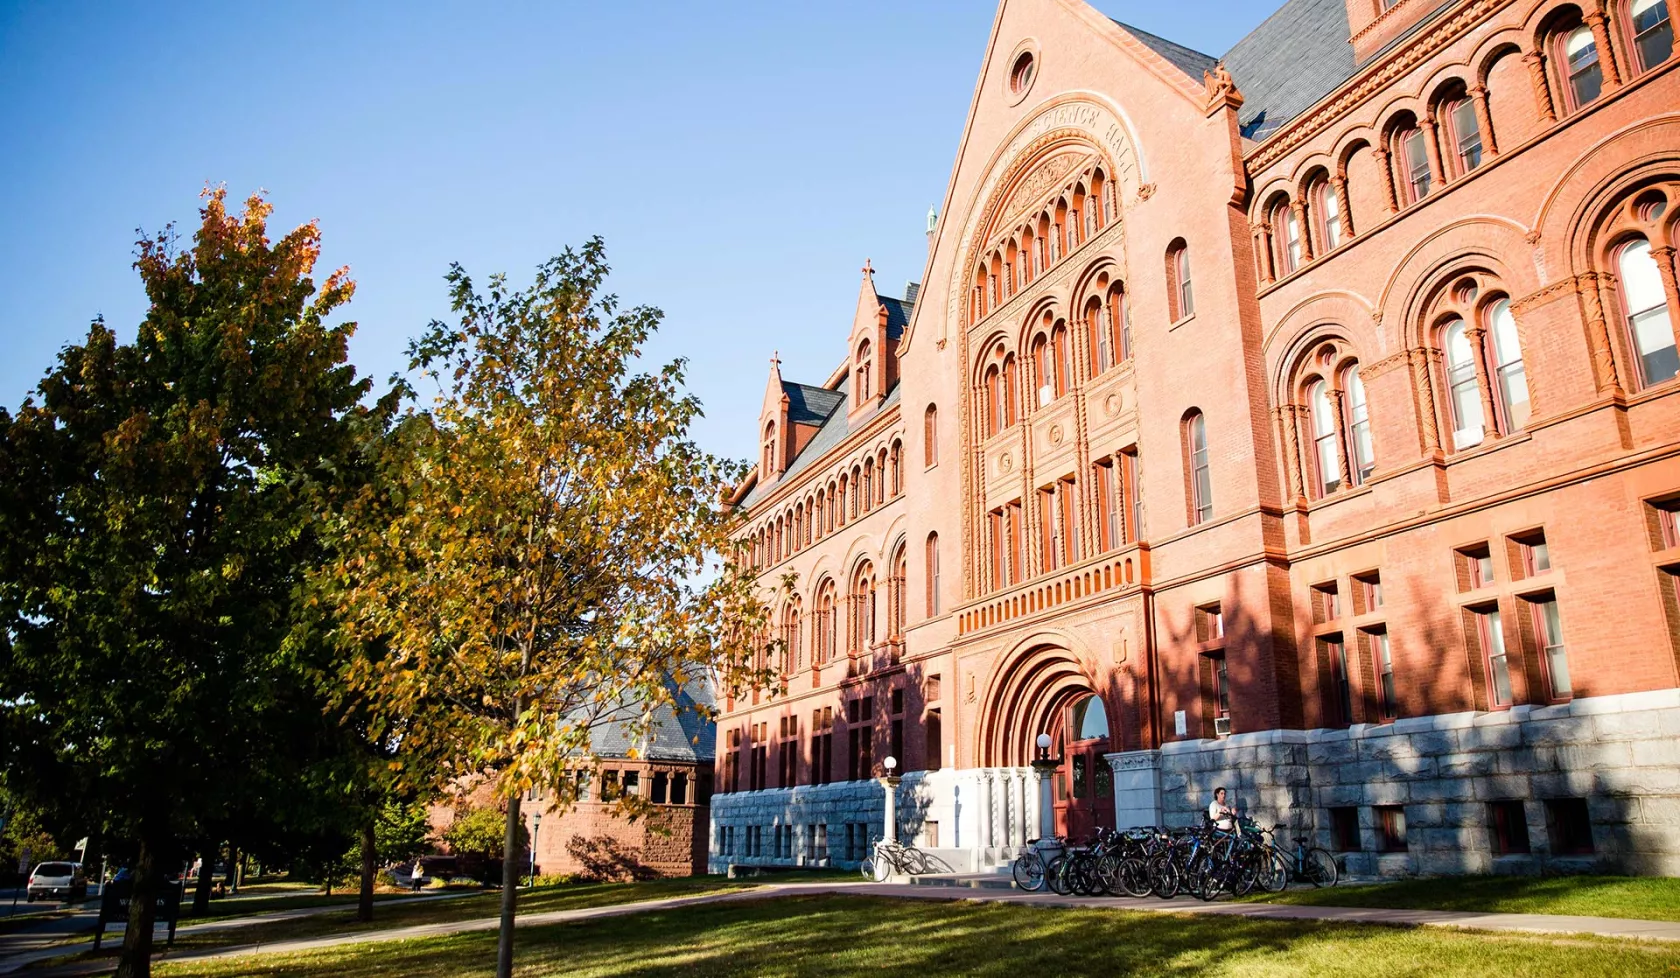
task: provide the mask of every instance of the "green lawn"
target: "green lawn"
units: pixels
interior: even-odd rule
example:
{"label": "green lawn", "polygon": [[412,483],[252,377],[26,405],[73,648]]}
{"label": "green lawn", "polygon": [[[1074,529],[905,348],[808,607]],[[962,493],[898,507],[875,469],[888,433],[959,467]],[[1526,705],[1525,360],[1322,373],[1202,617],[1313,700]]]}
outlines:
{"label": "green lawn", "polygon": [[[519,931],[517,972],[523,976],[782,976],[983,975],[1010,978],[1033,975],[1163,975],[1188,973],[1286,978],[1356,974],[1429,977],[1530,975],[1615,976],[1668,974],[1680,968],[1680,947],[1582,938],[1563,939],[1365,925],[1293,922],[1101,910],[1072,910],[975,903],[820,896],[710,905]],[[160,977],[274,975],[292,978],[366,978],[395,975],[435,978],[493,974],[495,934],[478,934],[330,949],[299,955],[159,965]]]}
{"label": "green lawn", "polygon": [[1291,888],[1283,893],[1248,898],[1264,902],[1322,906],[1573,915],[1680,921],[1680,878],[1594,876],[1524,877],[1479,876],[1408,880],[1377,884],[1343,885],[1327,889]]}

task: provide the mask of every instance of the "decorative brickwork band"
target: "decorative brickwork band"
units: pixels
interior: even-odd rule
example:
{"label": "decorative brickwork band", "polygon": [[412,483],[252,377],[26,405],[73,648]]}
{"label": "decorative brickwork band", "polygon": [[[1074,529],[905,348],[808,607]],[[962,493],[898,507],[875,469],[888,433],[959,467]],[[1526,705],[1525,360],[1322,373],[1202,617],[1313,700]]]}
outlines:
{"label": "decorative brickwork band", "polygon": [[1410,350],[1409,357],[1412,365],[1414,392],[1418,405],[1421,425],[1422,447],[1425,454],[1436,454],[1441,447],[1430,373],[1431,351],[1424,346]]}
{"label": "decorative brickwork band", "polygon": [[1536,51],[1523,55],[1523,61],[1528,67],[1535,94],[1538,111],[1546,122],[1556,122],[1556,116],[1545,68],[1545,59],[1542,53]]}
{"label": "decorative brickwork band", "polygon": [[1611,346],[1598,273],[1588,272],[1576,277],[1577,289],[1582,299],[1588,330],[1588,338],[1594,371],[1595,386],[1599,392],[1618,391],[1620,387]]}
{"label": "decorative brickwork band", "polygon": [[1512,314],[1519,318],[1531,311],[1567,295],[1574,295],[1578,293],[1578,286],[1574,278],[1564,278],[1513,301],[1511,307]]}

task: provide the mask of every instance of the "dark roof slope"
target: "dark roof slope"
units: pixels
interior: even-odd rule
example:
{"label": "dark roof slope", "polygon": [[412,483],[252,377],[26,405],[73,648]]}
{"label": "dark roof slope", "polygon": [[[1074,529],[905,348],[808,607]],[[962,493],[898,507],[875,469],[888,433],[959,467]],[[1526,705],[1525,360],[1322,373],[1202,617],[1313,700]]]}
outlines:
{"label": "dark roof slope", "polygon": [[783,392],[789,401],[789,421],[794,424],[821,425],[846,397],[842,392],[785,380],[781,383]]}
{"label": "dark roof slope", "polygon": [[1222,59],[1245,101],[1238,115],[1243,137],[1261,141],[1352,77],[1355,67],[1345,0],[1290,0],[1229,50]]}
{"label": "dark roof slope", "polygon": [[900,339],[908,323],[914,307],[914,301],[878,295],[877,299],[887,310],[889,319],[887,326],[889,339]]}
{"label": "dark roof slope", "polygon": [[1118,25],[1196,81],[1201,82],[1204,72],[1213,67],[1217,59],[1211,56],[1168,40],[1125,23],[1115,20]]}
{"label": "dark roof slope", "polygon": [[674,691],[676,704],[662,704],[653,711],[653,726],[645,737],[633,737],[630,728],[634,707],[627,707],[622,713],[623,718],[611,721],[594,731],[591,745],[596,756],[606,758],[626,758],[634,750],[638,757],[647,759],[709,762],[715,758],[716,724],[702,714],[700,708],[712,706],[714,700],[709,687],[702,679]]}

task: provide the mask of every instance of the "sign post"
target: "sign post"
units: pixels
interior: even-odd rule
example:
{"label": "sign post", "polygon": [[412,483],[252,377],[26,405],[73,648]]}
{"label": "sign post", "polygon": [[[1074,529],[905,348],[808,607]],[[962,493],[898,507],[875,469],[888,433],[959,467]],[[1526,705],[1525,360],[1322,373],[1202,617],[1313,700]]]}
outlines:
{"label": "sign post", "polygon": [[[107,923],[128,922],[133,883],[132,878],[103,884],[101,888],[99,916],[96,929],[94,949],[99,951]],[[168,926],[167,946],[172,946],[177,927],[184,884],[179,881],[165,881],[157,896],[154,923],[165,922]]]}

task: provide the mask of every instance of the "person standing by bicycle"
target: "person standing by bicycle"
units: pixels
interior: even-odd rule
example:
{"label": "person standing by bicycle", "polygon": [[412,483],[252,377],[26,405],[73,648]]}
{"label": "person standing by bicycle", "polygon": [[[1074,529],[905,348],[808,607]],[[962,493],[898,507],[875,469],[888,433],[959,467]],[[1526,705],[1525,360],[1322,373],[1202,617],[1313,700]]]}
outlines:
{"label": "person standing by bicycle", "polygon": [[1215,787],[1214,799],[1208,807],[1207,816],[1217,830],[1227,832],[1233,832],[1236,828],[1236,811],[1227,804],[1227,794],[1225,786]]}

